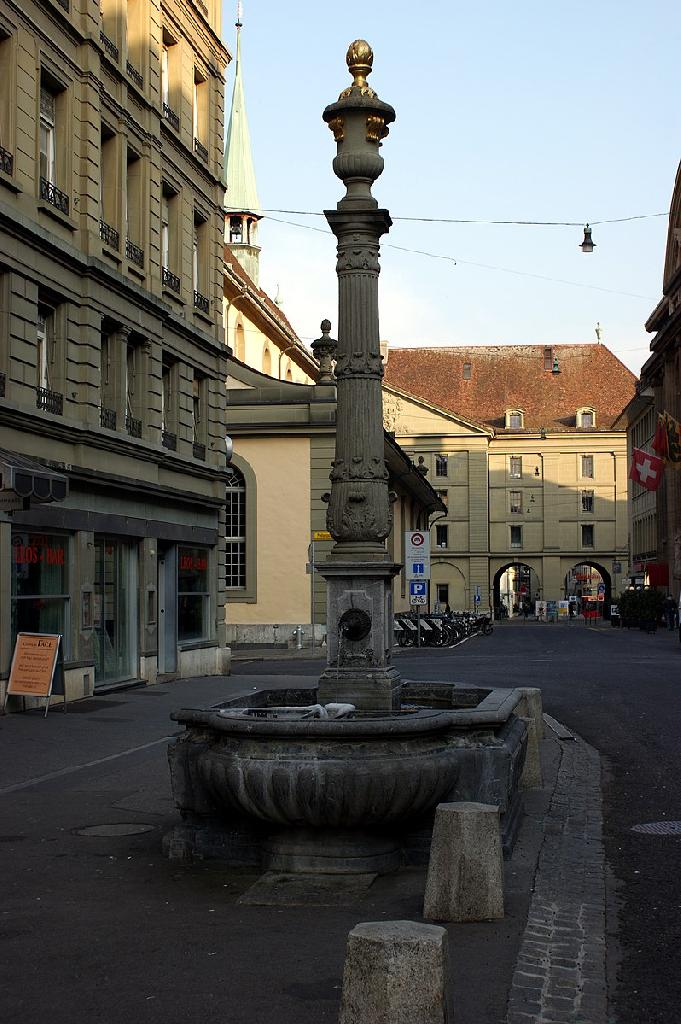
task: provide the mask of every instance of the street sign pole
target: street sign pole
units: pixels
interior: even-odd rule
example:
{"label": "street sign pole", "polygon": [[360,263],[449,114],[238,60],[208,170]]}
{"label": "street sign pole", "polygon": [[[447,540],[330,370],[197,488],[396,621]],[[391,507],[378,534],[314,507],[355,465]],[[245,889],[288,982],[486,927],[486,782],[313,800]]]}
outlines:
{"label": "street sign pole", "polygon": [[313,651],[315,646],[315,595],[314,591],[315,585],[315,543],[313,539],[310,546],[311,550],[311,555],[310,559],[311,565],[311,619],[312,645]]}
{"label": "street sign pole", "polygon": [[417,604],[417,641],[416,645],[419,649],[421,645],[421,606]]}

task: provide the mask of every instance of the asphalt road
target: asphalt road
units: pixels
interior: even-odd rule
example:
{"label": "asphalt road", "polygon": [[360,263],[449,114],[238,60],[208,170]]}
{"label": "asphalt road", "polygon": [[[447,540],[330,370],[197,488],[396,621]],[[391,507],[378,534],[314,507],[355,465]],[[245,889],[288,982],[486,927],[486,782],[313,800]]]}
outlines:
{"label": "asphalt road", "polygon": [[[608,922],[609,983],[614,1015],[611,1024],[672,1024],[681,1018],[681,971],[678,964],[681,945],[681,837],[633,833],[631,827],[644,823],[672,821],[681,823],[681,775],[679,771],[681,727],[681,647],[676,632],[659,631],[655,636],[636,631],[586,627],[582,622],[554,625],[518,622],[498,625],[492,637],[474,639],[453,650],[399,651],[394,660],[404,678],[451,679],[473,685],[528,685],[542,688],[545,711],[581,735],[602,754],[604,770],[604,830],[611,889]],[[318,670],[316,663],[296,662],[295,673],[314,675]],[[239,672],[265,671],[262,665],[240,665]],[[276,673],[281,667],[271,665],[266,671]],[[290,663],[283,671],[295,670]]]}

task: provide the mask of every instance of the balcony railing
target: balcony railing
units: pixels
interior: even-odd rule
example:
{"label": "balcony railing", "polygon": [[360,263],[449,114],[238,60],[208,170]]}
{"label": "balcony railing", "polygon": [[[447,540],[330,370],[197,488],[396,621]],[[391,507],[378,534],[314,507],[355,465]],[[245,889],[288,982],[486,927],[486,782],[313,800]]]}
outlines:
{"label": "balcony railing", "polygon": [[126,66],[127,76],[142,90],[144,82],[143,76],[131,62],[127,59]]}
{"label": "balcony railing", "polygon": [[162,109],[164,119],[178,132],[180,128],[180,119],[178,114],[165,102],[163,102]]}
{"label": "balcony railing", "polygon": [[142,420],[134,417],[129,413],[126,413],[126,430],[129,435],[136,438],[141,438],[142,434]]}
{"label": "balcony railing", "polygon": [[0,168],[6,175],[11,176],[13,173],[13,155],[7,150],[4,147],[0,146]]}
{"label": "balcony railing", "polygon": [[62,213],[68,216],[69,212],[69,197],[52,183],[41,176],[40,181],[40,198],[46,201],[52,205]]}
{"label": "balcony railing", "polygon": [[198,442],[194,441],[193,444],[193,457],[199,460],[205,461],[206,455],[206,448],[205,444]]}
{"label": "balcony railing", "polygon": [[126,239],[126,257],[142,269],[144,268],[144,251],[129,239]]}
{"label": "balcony railing", "polygon": [[207,147],[198,139],[194,137],[194,151],[204,162],[208,162],[209,158],[209,153]]}
{"label": "balcony railing", "polygon": [[177,435],[162,429],[161,436],[161,440],[162,446],[169,450],[175,451],[177,448]]}
{"label": "balcony railing", "polygon": [[169,270],[167,267],[162,267],[162,282],[163,286],[167,287],[180,294],[181,286],[180,278]]}
{"label": "balcony railing", "polygon": [[116,430],[117,415],[115,410],[103,407],[100,408],[100,422],[102,427],[112,430]]}
{"label": "balcony railing", "polygon": [[63,394],[51,390],[43,387],[36,387],[36,407],[58,415],[63,415]]}
{"label": "balcony railing", "polygon": [[107,36],[103,30],[100,30],[100,40],[104,49],[115,62],[118,62],[119,58],[119,49],[111,39]]}
{"label": "balcony railing", "polygon": [[4,372],[0,372],[0,398],[5,397],[6,389],[6,376]]}
{"label": "balcony railing", "polygon": [[193,297],[194,295],[194,307],[206,314],[209,314],[210,303],[208,298],[194,289]]}
{"label": "balcony railing", "polygon": [[100,220],[100,238],[109,246],[118,251],[120,244],[120,239],[119,232],[102,220]]}

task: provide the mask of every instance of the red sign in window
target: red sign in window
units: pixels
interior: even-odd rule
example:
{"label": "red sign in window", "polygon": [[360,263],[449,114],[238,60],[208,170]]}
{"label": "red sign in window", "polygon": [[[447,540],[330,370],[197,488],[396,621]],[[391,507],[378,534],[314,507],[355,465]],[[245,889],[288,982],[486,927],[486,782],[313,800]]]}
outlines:
{"label": "red sign in window", "polygon": [[63,547],[55,547],[45,544],[38,543],[34,544],[17,544],[13,545],[13,557],[15,564],[22,565],[43,563],[49,566],[63,566],[65,563],[65,551]]}

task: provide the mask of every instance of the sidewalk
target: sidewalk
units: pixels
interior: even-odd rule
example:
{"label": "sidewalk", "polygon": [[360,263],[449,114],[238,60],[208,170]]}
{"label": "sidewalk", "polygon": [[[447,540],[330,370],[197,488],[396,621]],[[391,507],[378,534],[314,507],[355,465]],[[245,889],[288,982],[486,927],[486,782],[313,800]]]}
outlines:
{"label": "sidewalk", "polygon": [[[186,1024],[319,1024],[337,1021],[345,944],[348,932],[361,920],[421,919],[425,871],[411,868],[377,880],[365,895],[337,906],[315,905],[311,899],[300,906],[276,907],[245,906],[236,902],[258,877],[207,863],[185,868],[162,859],[160,838],[177,819],[169,788],[166,747],[175,726],[168,713],[182,706],[200,706],[265,685],[311,685],[310,677],[268,676],[264,665],[262,674],[185,681],[83,701],[45,719],[37,712],[0,719],[2,759],[0,862],[5,880],[0,926],[7,943],[8,977],[0,992],[0,1018],[4,1024],[73,1024],[77,1019],[93,1024]],[[526,794],[526,813],[514,854],[505,866],[506,917],[500,922],[450,926],[451,984],[457,1024],[531,1024],[555,1019],[603,1024],[602,918],[604,903],[598,755],[579,740],[560,739],[548,728],[543,747],[545,787]],[[547,1016],[568,998],[580,1016]]]}

